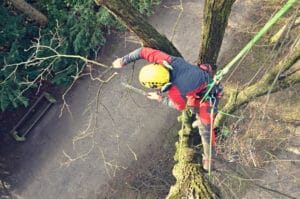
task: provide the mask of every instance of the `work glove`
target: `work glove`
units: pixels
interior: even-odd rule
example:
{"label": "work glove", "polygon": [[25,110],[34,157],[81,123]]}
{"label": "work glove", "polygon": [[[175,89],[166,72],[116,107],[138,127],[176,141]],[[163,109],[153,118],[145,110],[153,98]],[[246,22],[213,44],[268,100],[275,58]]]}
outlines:
{"label": "work glove", "polygon": [[160,101],[162,97],[161,95],[156,92],[148,92],[147,94],[147,98],[152,99],[150,100],[155,100]]}
{"label": "work glove", "polygon": [[121,68],[123,67],[122,59],[121,58],[117,58],[117,59],[113,61],[112,66],[114,68],[118,68],[116,69]]}

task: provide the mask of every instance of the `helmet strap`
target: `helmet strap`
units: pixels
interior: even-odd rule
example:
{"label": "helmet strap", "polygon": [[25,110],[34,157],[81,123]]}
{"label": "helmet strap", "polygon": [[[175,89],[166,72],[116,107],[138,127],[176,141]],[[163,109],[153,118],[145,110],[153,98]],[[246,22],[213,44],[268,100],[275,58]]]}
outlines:
{"label": "helmet strap", "polygon": [[162,92],[165,92],[170,89],[170,88],[172,84],[173,83],[169,82],[165,84],[161,87],[160,91]]}

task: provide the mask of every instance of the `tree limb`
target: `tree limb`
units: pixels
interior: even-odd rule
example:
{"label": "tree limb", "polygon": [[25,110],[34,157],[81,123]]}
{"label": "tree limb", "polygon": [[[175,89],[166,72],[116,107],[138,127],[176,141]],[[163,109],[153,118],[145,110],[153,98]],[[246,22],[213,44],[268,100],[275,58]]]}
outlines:
{"label": "tree limb", "polygon": [[47,17],[39,11],[25,1],[23,0],[9,0],[12,4],[13,6],[27,15],[34,20],[43,27],[46,25],[47,21]]}
{"label": "tree limb", "polygon": [[175,47],[166,37],[162,35],[151,25],[147,22],[146,18],[139,13],[130,3],[128,0],[95,0],[97,5],[101,5],[105,7],[129,29],[135,33],[141,40],[143,46],[150,47],[161,50],[165,52],[174,56],[182,56],[179,52]]}
{"label": "tree limb", "polygon": [[[274,82],[279,73],[286,71],[292,67],[299,60],[300,56],[300,45],[298,45],[290,56],[289,56],[287,61],[283,60],[271,69],[268,73],[263,76],[263,78],[253,85],[252,85],[241,91],[230,91],[229,95],[231,96],[228,101],[226,105],[223,107],[222,111],[230,114],[237,110],[238,108],[256,98],[265,95],[270,92],[274,93],[278,91],[289,87],[292,85],[300,82],[300,72],[298,71],[291,73],[287,76],[280,78],[275,82]],[[225,115],[219,114],[215,122],[215,126],[221,126],[224,121]]]}

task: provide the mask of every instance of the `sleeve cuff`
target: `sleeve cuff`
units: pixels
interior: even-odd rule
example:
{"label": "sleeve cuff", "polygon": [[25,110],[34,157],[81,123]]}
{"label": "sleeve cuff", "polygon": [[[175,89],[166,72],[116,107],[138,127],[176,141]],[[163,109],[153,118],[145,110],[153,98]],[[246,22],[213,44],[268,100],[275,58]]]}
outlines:
{"label": "sleeve cuff", "polygon": [[125,65],[123,61],[123,58],[121,58],[120,61],[120,66],[122,67],[126,66]]}
{"label": "sleeve cuff", "polygon": [[158,99],[156,100],[159,102],[161,102],[163,97],[161,96],[163,95],[159,95]]}

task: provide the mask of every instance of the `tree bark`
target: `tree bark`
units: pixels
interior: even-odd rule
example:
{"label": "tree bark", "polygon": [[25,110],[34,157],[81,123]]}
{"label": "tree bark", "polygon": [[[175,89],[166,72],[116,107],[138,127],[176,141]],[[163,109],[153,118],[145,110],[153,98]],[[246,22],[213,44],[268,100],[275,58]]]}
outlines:
{"label": "tree bark", "polygon": [[219,52],[222,42],[226,27],[228,22],[228,18],[231,12],[231,8],[235,0],[205,0],[204,12],[202,26],[202,36],[201,47],[198,58],[197,62],[198,64],[203,63],[207,63],[212,65],[215,70],[216,68],[216,64]]}
{"label": "tree bark", "polygon": [[[271,91],[273,93],[289,87],[295,84],[300,83],[300,73],[299,68],[294,72],[284,76],[278,76],[278,74],[281,74],[291,68],[295,63],[299,61],[300,57],[300,43],[290,56],[288,60],[284,60],[280,62],[275,66],[266,74],[265,74],[261,80],[241,91],[231,91],[229,95],[230,95],[229,99],[225,106],[222,109],[222,111],[231,114],[245,104],[256,98],[267,94]],[[224,121],[225,117],[223,114],[219,114],[215,121],[215,126],[221,126]]]}
{"label": "tree bark", "polygon": [[171,55],[176,56],[182,56],[179,52],[171,42],[164,36],[159,33],[153,26],[149,24],[143,16],[132,6],[128,0],[95,0],[97,5],[101,5],[105,7],[129,29],[135,33],[141,40],[143,46],[150,47],[161,50]]}
{"label": "tree bark", "polygon": [[26,2],[27,1],[21,0],[9,0],[15,8],[16,8],[27,15],[32,19],[36,21],[40,26],[44,27],[46,25],[47,21],[47,17],[39,11]]}
{"label": "tree bark", "polygon": [[293,19],[293,15],[290,20],[289,19],[288,23],[283,26],[275,35],[271,37],[270,42],[272,44],[278,43],[279,41],[279,44],[282,40],[284,35],[288,29],[289,24],[292,23],[291,28],[300,24],[300,17],[298,17],[294,22]]}
{"label": "tree bark", "polygon": [[[177,142],[176,159],[179,162],[174,166],[173,173],[177,180],[175,185],[172,186],[167,197],[169,199],[188,198],[192,199],[205,198],[218,198],[217,190],[213,190],[211,185],[201,172],[202,165],[198,163],[201,162],[201,155],[198,149],[195,148],[193,135],[197,134],[199,139],[199,132],[193,133],[191,126],[192,121],[187,109],[182,111],[183,129],[179,131],[179,141]],[[128,0],[95,0],[96,3],[105,7],[125,25],[140,38],[144,46],[146,46],[158,49],[175,56],[180,56],[180,54],[170,41],[155,30],[137,10],[132,7]],[[208,38],[212,35],[207,35],[207,39],[214,48],[220,47],[222,37],[220,40],[219,45],[213,45],[215,36],[212,40]],[[216,25],[212,25],[216,20],[212,20],[210,29],[218,28],[215,32],[219,31],[220,24]],[[221,26],[225,29],[227,23]],[[228,6],[228,3],[223,4]],[[230,14],[227,13],[226,17]],[[233,0],[229,1],[233,3]],[[215,49],[218,53],[218,49]],[[226,7],[227,9],[231,9]]]}
{"label": "tree bark", "polygon": [[174,158],[177,162],[173,169],[173,174],[176,179],[176,184],[171,187],[168,195],[165,199],[176,199],[180,198],[199,199],[205,198],[210,199],[219,198],[218,194],[218,190],[212,187],[207,179],[201,171],[202,165],[198,163],[201,162],[201,155],[198,149],[195,148],[196,143],[199,144],[199,138],[198,129],[194,129],[191,127],[191,123],[194,119],[191,113],[186,108],[182,113],[178,120],[182,122],[182,129],[178,132],[179,140],[176,144],[176,153]]}

